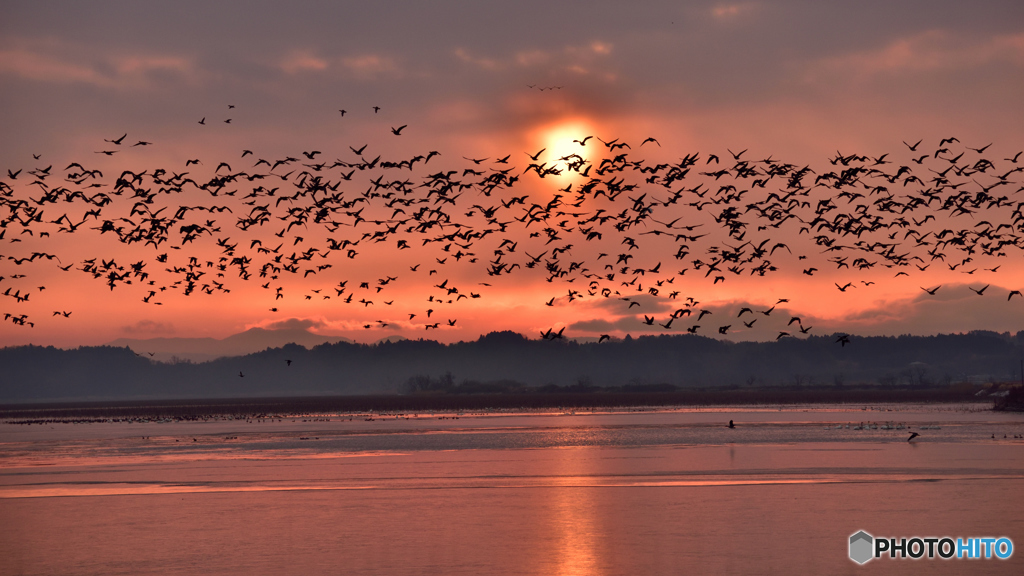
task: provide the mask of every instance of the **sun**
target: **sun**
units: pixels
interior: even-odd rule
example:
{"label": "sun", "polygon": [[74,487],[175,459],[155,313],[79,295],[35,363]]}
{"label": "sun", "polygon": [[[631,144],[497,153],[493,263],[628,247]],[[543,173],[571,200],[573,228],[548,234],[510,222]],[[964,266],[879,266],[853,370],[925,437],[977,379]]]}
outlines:
{"label": "sun", "polygon": [[594,124],[585,119],[575,118],[573,119],[563,119],[536,129],[531,139],[536,144],[536,150],[544,149],[537,158],[536,163],[557,170],[559,174],[549,174],[545,177],[554,177],[559,184],[563,185],[582,177],[580,173],[586,171],[587,164],[599,162],[600,144],[594,137]]}

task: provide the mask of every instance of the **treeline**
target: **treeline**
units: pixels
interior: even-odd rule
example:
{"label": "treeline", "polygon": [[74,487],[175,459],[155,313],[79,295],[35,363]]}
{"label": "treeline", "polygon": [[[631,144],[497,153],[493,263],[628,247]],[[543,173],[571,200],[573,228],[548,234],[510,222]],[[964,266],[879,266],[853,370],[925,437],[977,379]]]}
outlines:
{"label": "treeline", "polygon": [[598,343],[532,340],[511,332],[494,332],[473,341],[445,345],[431,340],[407,340],[374,344],[334,343],[308,349],[295,345],[201,363],[160,363],[137,355],[127,348],[85,347],[70,350],[33,346],[0,348],[0,402],[131,399],[332,396],[429,392],[435,387],[455,394],[508,393],[520,387],[573,393],[598,388],[631,386],[634,391],[740,387],[842,388],[866,385],[910,389],[943,387],[953,383],[1018,380],[1024,341],[1024,331],[1015,335],[979,331],[960,335],[877,337],[852,337],[846,346],[837,345],[835,335],[765,342],[730,342],[694,335],[651,336]]}
{"label": "treeline", "polygon": [[664,393],[681,391],[682,387],[668,383],[650,384],[628,384],[617,386],[597,386],[591,383],[589,378],[582,378],[573,384],[561,385],[550,383],[539,386],[530,386],[518,381],[506,379],[490,381],[468,380],[457,381],[452,372],[447,372],[435,378],[425,375],[418,375],[408,378],[399,391],[404,394],[567,394],[610,393],[633,394]]}

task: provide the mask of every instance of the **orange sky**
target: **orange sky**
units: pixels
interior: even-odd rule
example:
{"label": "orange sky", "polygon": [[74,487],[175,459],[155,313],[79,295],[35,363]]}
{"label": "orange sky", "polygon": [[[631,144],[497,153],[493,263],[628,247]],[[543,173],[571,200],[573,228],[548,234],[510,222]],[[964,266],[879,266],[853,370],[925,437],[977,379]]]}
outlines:
{"label": "orange sky", "polygon": [[[369,341],[392,335],[455,341],[506,328],[534,336],[552,328],[573,337],[678,332],[700,323],[699,333],[741,339],[774,339],[796,315],[809,333],[918,334],[984,329],[1017,331],[1024,325],[1024,298],[1006,298],[1024,284],[1020,247],[1006,246],[1003,256],[970,255],[971,260],[950,271],[965,255],[947,245],[945,261],[934,260],[899,227],[836,240],[848,250],[825,254],[794,218],[776,229],[743,210],[787,185],[781,176],[762,188],[732,172],[719,180],[699,173],[736,167],[731,151],[764,170],[766,159],[827,173],[836,155],[860,154],[891,176],[904,165],[911,170],[893,183],[870,179],[904,201],[948,166],[969,167],[984,157],[995,167],[954,176],[940,194],[982,190],[1009,174],[990,194],[1008,197],[999,207],[984,203],[971,215],[918,207],[912,213],[923,233],[1011,224],[1022,179],[1011,158],[1023,147],[1024,39],[1020,6],[995,2],[972,9],[922,3],[929,15],[883,7],[836,8],[758,3],[653,3],[631,11],[610,7],[588,9],[560,27],[539,23],[528,38],[518,33],[524,17],[479,8],[359,8],[349,15],[313,2],[284,13],[224,4],[199,17],[185,7],[120,10],[114,2],[89,11],[70,6],[59,12],[16,2],[0,30],[0,131],[11,136],[0,143],[0,178],[8,187],[2,217],[21,199],[43,211],[42,221],[25,225],[9,219],[0,243],[0,291],[31,295],[27,302],[3,296],[0,311],[35,324],[0,323],[0,344],[100,344],[119,337],[224,336],[255,326],[274,327],[290,319],[321,333]],[[219,238],[250,259],[253,273],[273,256],[256,252],[255,240],[286,255],[386,228],[346,216],[364,207],[363,219],[402,219],[421,207],[441,207],[450,219],[478,231],[497,228],[479,213],[490,206],[507,227],[461,248],[453,241],[421,243],[439,232],[393,232],[380,244],[364,238],[351,259],[344,249],[300,264],[298,273],[240,280],[234,270],[201,269],[231,292],[184,294],[164,268],[220,258]],[[122,217],[140,223],[130,189],[72,234],[59,232],[61,214],[78,223],[91,207],[80,200],[38,204],[44,187],[110,193],[121,171],[148,172],[138,188],[156,191],[153,171],[160,168],[204,182],[218,174],[263,174],[263,180],[236,179],[216,197],[190,186],[142,206],[167,218],[181,206],[227,206],[232,212],[188,212],[159,247],[125,244],[90,227]],[[410,182],[407,198],[422,198],[430,174],[452,170],[466,183],[507,168],[520,180],[487,196],[468,186],[456,199],[402,207],[375,196],[333,213],[337,230],[302,223],[286,231],[288,207],[310,206],[310,197],[276,203],[293,192],[303,169],[339,186],[340,204],[365,195],[373,180]],[[558,206],[545,222],[519,223],[530,206],[575,193],[589,178],[570,174],[561,158],[574,153],[593,168],[623,152],[648,168],[700,154],[686,178],[666,188],[635,169],[599,177],[637,185],[614,200],[589,196],[580,207]],[[580,223],[601,208],[612,214],[668,198],[672,191],[701,185],[712,192],[729,182],[747,193],[735,206],[749,230],[738,241],[713,219],[725,206],[692,207],[693,192],[628,231]],[[692,265],[724,248],[764,242],[787,244],[769,258],[777,269],[762,276],[726,273],[718,283]],[[827,258],[866,256],[849,246],[858,241],[899,243],[896,252],[923,257],[916,265],[871,270],[838,269]],[[148,279],[110,287],[80,269],[88,259],[145,262]],[[567,245],[558,266],[581,266],[549,283],[542,264],[496,277],[486,274],[490,259],[525,266],[529,258]],[[413,169],[361,170],[343,166],[315,171],[317,162],[357,164],[361,158],[398,161],[437,150],[441,154]],[[871,199],[838,198],[840,190],[868,193],[857,183],[842,189],[814,188],[794,215],[813,219],[815,202],[830,198],[843,212]],[[260,185],[280,191],[257,200],[273,213],[268,223],[242,231],[237,220],[250,210],[244,196]],[[677,218],[676,226],[696,226],[686,259],[674,259],[678,242],[648,233]],[[688,296],[712,314],[698,323],[686,317],[661,327]],[[180,226],[209,221],[219,230],[181,246]],[[736,315],[742,307],[764,310],[788,299],[748,329]],[[65,181],[72,161],[104,174],[95,180]],[[561,168],[562,176],[523,173],[541,148],[537,163]],[[588,293],[582,271],[616,275]],[[273,162],[290,156],[299,159],[272,172],[255,165],[258,158]],[[626,272],[603,269],[623,253],[633,256]],[[43,257],[17,265],[35,252],[55,254],[61,263]],[[502,208],[501,202],[526,195],[525,205]],[[580,226],[603,234],[588,241]],[[29,173],[53,165],[42,180]],[[600,141],[630,144],[613,151]],[[559,232],[550,244],[544,227]],[[312,161],[301,153],[321,150]]]}

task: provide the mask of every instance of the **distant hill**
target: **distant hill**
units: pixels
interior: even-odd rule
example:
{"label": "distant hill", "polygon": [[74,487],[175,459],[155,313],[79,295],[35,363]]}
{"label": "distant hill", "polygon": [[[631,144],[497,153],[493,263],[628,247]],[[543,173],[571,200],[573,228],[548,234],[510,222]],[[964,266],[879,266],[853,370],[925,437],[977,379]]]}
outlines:
{"label": "distant hill", "polygon": [[126,347],[135,352],[162,362],[170,362],[176,359],[197,362],[206,362],[220,357],[241,356],[272,348],[279,348],[288,344],[296,344],[308,348],[324,344],[342,342],[353,343],[351,339],[334,336],[323,336],[301,329],[274,329],[253,328],[221,339],[209,338],[169,338],[165,337],[146,339],[121,338],[108,343],[107,346],[122,348]]}
{"label": "distant hill", "polygon": [[[835,335],[764,342],[731,342],[695,335],[647,336],[602,342],[586,342],[533,340],[512,332],[494,332],[471,342],[444,344],[429,340],[384,340],[370,345],[341,341],[304,347],[318,337],[301,330],[286,336],[277,330],[252,330],[224,340],[165,339],[132,341],[142,355],[126,347],[102,346],[63,350],[52,347],[27,346],[0,348],[0,403],[69,400],[103,400],[323,396],[445,390],[480,391],[514,389],[518,386],[591,388],[623,386],[656,390],[665,385],[678,388],[786,386],[795,389],[842,388],[866,384],[887,389],[942,387],[961,382],[1018,381],[1024,349],[1024,331],[1015,335],[981,331],[956,335],[877,337],[851,337],[844,347]],[[264,350],[240,356],[226,356],[207,362],[156,362],[148,351],[182,354],[189,350],[210,354],[216,345],[217,353],[228,354],[253,346]],[[283,338],[300,342],[267,349],[268,344]],[[185,348],[184,343],[203,348]]]}

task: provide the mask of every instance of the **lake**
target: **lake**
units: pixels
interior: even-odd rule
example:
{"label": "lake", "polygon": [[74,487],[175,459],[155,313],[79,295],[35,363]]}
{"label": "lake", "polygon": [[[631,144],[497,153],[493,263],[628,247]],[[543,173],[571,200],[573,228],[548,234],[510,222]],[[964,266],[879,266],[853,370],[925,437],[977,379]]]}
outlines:
{"label": "lake", "polygon": [[1006,560],[874,559],[862,567],[848,559],[848,538],[859,529],[882,537],[1007,537],[1024,544],[1024,414],[993,413],[987,405],[898,405],[682,408],[653,410],[320,415],[198,421],[0,424],[0,574],[495,574],[500,575],[830,573],[952,573],[1021,574],[1024,568],[1021,551]]}

